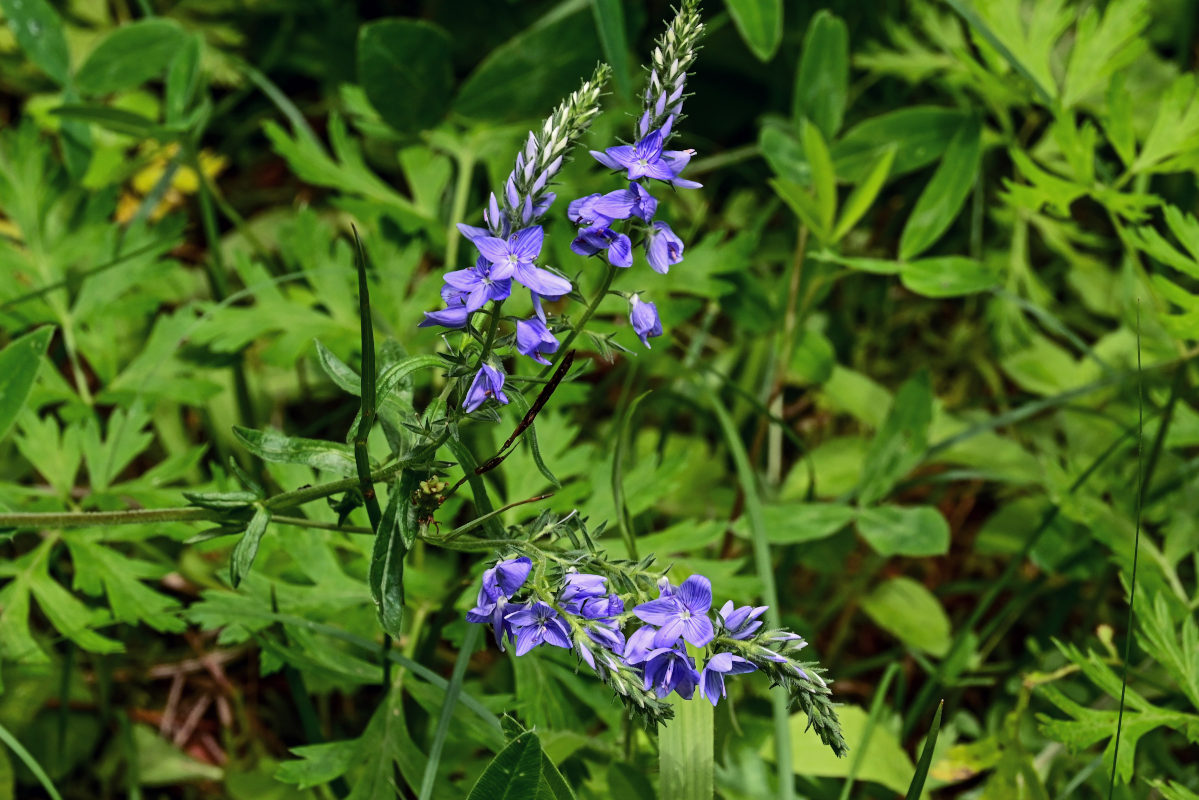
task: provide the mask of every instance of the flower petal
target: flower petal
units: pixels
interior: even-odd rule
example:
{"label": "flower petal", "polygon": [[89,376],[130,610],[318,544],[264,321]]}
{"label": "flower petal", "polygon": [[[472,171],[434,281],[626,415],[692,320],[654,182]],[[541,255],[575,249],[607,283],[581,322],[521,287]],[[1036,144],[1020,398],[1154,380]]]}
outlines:
{"label": "flower petal", "polygon": [[633,609],[635,615],[644,622],[660,626],[668,623],[679,616],[681,610],[677,601],[672,597],[665,597],[643,603]]}
{"label": "flower petal", "polygon": [[705,614],[709,611],[712,601],[712,593],[711,582],[705,576],[696,574],[686,579],[680,587],[677,594],[683,606],[694,614]]}

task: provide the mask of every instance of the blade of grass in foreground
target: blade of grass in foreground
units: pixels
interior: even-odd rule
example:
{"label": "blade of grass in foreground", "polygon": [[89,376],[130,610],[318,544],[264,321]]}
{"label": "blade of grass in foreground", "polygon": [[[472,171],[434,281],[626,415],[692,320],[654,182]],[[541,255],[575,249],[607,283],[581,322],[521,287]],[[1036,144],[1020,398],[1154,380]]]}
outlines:
{"label": "blade of grass in foreground", "polygon": [[438,766],[448,732],[454,709],[461,691],[467,665],[476,645],[481,629],[480,625],[469,625],[460,647],[448,685],[446,689],[441,712],[431,745],[419,793],[420,800],[428,800],[432,795]]}
{"label": "blade of grass in foreground", "polygon": [[[768,607],[766,615],[768,625],[775,628],[782,627],[763,509],[758,493],[755,475],[733,419],[715,391],[701,382],[701,391],[706,394],[719,423],[734,464],[744,499],[744,505],[750,524],[755,566],[762,588],[763,601]],[[779,800],[791,800],[794,795],[794,777],[791,758],[789,699],[783,691],[771,691],[773,713],[776,759],[779,775]]]}
{"label": "blade of grass in foreground", "polygon": [[921,796],[930,766],[940,728],[944,702],[942,701],[938,706],[927,738],[914,774],[913,779],[905,796],[905,800],[917,800]]}
{"label": "blade of grass in foreground", "polygon": [[678,800],[711,800],[714,795],[714,709],[710,702],[696,694],[691,700],[679,699],[674,703],[675,717],[662,727],[659,737],[660,797]]}
{"label": "blade of grass in foreground", "polygon": [[63,800],[43,768],[6,727],[0,724],[0,742],[6,746],[21,760],[34,776],[48,795],[54,800]]}

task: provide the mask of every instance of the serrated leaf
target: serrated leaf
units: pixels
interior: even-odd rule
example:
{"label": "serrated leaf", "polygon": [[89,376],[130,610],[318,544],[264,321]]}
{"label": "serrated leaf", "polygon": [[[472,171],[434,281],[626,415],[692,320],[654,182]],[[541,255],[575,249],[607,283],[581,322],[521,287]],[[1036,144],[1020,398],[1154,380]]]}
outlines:
{"label": "serrated leaf", "polygon": [[55,328],[46,326],[10,342],[0,353],[0,441],[6,436],[27,400],[32,389],[42,359]]}
{"label": "serrated leaf", "polygon": [[138,20],[123,25],[113,30],[102,39],[76,73],[75,87],[85,96],[98,96],[136,87],[150,79],[164,74],[177,54],[185,45],[187,36],[181,27],[173,21],[159,17]]}
{"label": "serrated leaf", "polygon": [[538,737],[532,731],[521,734],[504,748],[488,765],[469,794],[467,800],[525,800],[535,795],[541,776],[542,751]]}
{"label": "serrated leaf", "polygon": [[346,444],[289,436],[273,430],[262,431],[234,426],[233,431],[237,439],[251,452],[266,461],[274,463],[296,463],[346,476],[356,475],[356,468],[352,448]]}
{"label": "serrated leaf", "polygon": [[357,47],[357,66],[359,82],[371,104],[387,124],[401,133],[413,133],[432,127],[445,115],[452,92],[451,43],[449,34],[438,25],[422,20],[396,18],[373,21],[359,28]]}
{"label": "serrated leaf", "polygon": [[235,589],[241,581],[249,572],[256,557],[262,538],[267,530],[271,515],[270,509],[263,507],[259,507],[250,521],[243,535],[237,543],[231,556],[230,569],[231,584]]}
{"label": "serrated leaf", "polygon": [[1067,108],[1072,107],[1092,92],[1107,84],[1111,76],[1136,61],[1148,48],[1148,41],[1141,35],[1150,20],[1145,0],[1115,0],[1105,5],[1102,13],[1094,6],[1088,7],[1083,13],[1076,27],[1074,45],[1071,51],[1062,92],[1062,105]]}
{"label": "serrated leaf", "polygon": [[60,85],[66,85],[70,77],[70,58],[62,18],[47,0],[0,0],[0,8],[3,12],[8,25],[18,43],[31,60],[35,64]]}
{"label": "serrated leaf", "polygon": [[887,506],[862,510],[857,519],[858,531],[877,553],[884,556],[919,556],[942,555],[948,551],[950,534],[947,522],[935,507],[928,506],[906,507]]}
{"label": "serrated leaf", "polygon": [[84,459],[93,489],[100,492],[106,491],[129,464],[153,442],[153,435],[145,429],[152,419],[138,400],[127,411],[119,408],[114,410],[107,421],[105,434],[102,440],[99,421],[94,417],[88,418],[81,440]]}
{"label": "serrated leaf", "polygon": [[795,83],[793,108],[796,120],[807,118],[818,127],[827,142],[834,139],[841,125],[847,100],[849,72],[849,52],[848,31],[844,21],[822,8],[812,19],[805,34],[798,73]]}
{"label": "serrated leaf", "polygon": [[898,255],[904,260],[912,259],[936,242],[955,220],[978,176],[981,159],[981,124],[975,115],[966,120],[950,142],[941,162],[918,199],[901,235]]}
{"label": "serrated leaf", "polygon": [[782,41],[783,25],[783,0],[725,0],[726,4],[735,26],[746,44],[758,59],[765,62],[772,59]]}

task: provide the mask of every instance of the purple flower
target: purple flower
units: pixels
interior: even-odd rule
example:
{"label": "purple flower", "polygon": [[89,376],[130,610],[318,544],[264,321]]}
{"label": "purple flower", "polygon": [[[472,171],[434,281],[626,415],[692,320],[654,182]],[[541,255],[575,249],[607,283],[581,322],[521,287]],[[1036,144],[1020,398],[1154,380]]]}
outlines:
{"label": "purple flower", "polygon": [[492,264],[490,276],[496,280],[514,277],[520,283],[538,294],[549,297],[561,296],[569,292],[571,285],[569,281],[549,271],[536,267],[534,261],[539,255],[544,239],[544,233],[540,224],[519,230],[507,239],[476,234],[481,230],[462,225],[460,229],[470,229],[471,235],[464,232],[486,260]]}
{"label": "purple flower", "polygon": [[632,266],[632,243],[626,234],[616,232],[607,227],[591,226],[579,230],[578,234],[569,247],[578,255],[591,256],[607,250],[609,262],[615,266],[626,268]]}
{"label": "purple flower", "polygon": [[595,213],[609,220],[608,225],[612,220],[625,219],[635,216],[649,223],[656,211],[658,202],[641,184],[630,182],[628,190],[617,190],[598,197],[592,203]]}
{"label": "purple flower", "polygon": [[[418,323],[418,327],[429,327],[435,325],[450,328],[460,328],[465,325],[467,320],[472,312],[465,304],[465,300],[459,292],[452,300],[447,299],[448,306],[444,309],[432,312],[425,312],[425,318],[422,322]],[[445,293],[443,289],[443,298]]]}
{"label": "purple flower", "polygon": [[701,575],[693,575],[686,580],[673,595],[638,605],[634,610],[634,614],[643,621],[660,627],[653,641],[656,648],[670,647],[681,637],[696,647],[706,646],[715,636],[714,629],[708,614],[712,600],[711,584],[707,578]]}
{"label": "purple flower", "polygon": [[505,620],[511,627],[516,646],[515,653],[519,656],[525,654],[538,645],[544,643],[570,650],[572,646],[569,636],[569,630],[551,606],[541,601],[537,601],[528,607],[516,612],[506,615]]}
{"label": "purple flower", "polygon": [[468,313],[479,309],[488,301],[502,301],[511,294],[511,279],[496,279],[492,277],[493,267],[486,259],[479,257],[475,267],[448,272],[444,276],[445,283],[460,293]]}
{"label": "purple flower", "polygon": [[656,306],[653,302],[639,300],[639,295],[635,294],[630,297],[630,321],[634,330],[647,348],[651,347],[647,338],[661,336],[663,331]]}
{"label": "purple flower", "polygon": [[749,638],[764,623],[758,618],[769,608],[766,606],[757,607],[743,606],[734,609],[733,601],[729,601],[721,607],[719,614],[726,630],[731,638],[741,640]]}
{"label": "purple flower", "polygon": [[683,652],[674,648],[659,648],[649,652],[644,669],[644,689],[653,688],[658,698],[664,698],[673,690],[685,699],[691,699],[700,677],[691,658]]}
{"label": "purple flower", "polygon": [[473,623],[492,623],[496,640],[500,650],[504,651],[503,636],[505,632],[512,633],[504,620],[504,616],[524,607],[520,604],[509,604],[508,599],[516,593],[525,582],[531,569],[531,560],[527,557],[523,557],[498,562],[494,567],[485,570],[475,607],[466,613],[466,620]]}
{"label": "purple flower", "polygon": [[707,699],[715,706],[721,698],[726,697],[725,675],[732,675],[748,673],[757,670],[756,666],[743,658],[726,652],[717,654],[711,657],[703,670],[701,677],[700,689],[701,695]]}
{"label": "purple flower", "polygon": [[505,381],[504,373],[491,365],[484,364],[477,373],[464,399],[463,406],[468,413],[475,411],[489,398],[493,398],[502,404],[507,404],[509,401],[502,389]]}
{"label": "purple flower", "polygon": [[519,352],[542,364],[550,364],[543,354],[551,354],[557,351],[559,347],[559,342],[548,329],[543,320],[535,316],[528,320],[519,320],[516,324],[517,347]]}
{"label": "purple flower", "polygon": [[568,206],[568,218],[579,227],[591,226],[605,228],[611,224],[616,218],[605,216],[598,211],[596,205],[604,196],[599,193],[595,193],[572,201]]}
{"label": "purple flower", "polygon": [[645,245],[647,257],[651,267],[660,274],[667,274],[671,265],[679,263],[683,260],[684,243],[673,231],[667,223],[659,221],[653,223],[646,236]]}
{"label": "purple flower", "polygon": [[652,625],[645,625],[629,636],[622,654],[626,663],[633,666],[646,660],[654,649],[653,642],[659,630]]}
{"label": "purple flower", "polygon": [[633,145],[624,145],[607,148],[605,152],[590,151],[592,156],[603,165],[615,170],[626,170],[627,178],[631,181],[646,177],[673,183],[680,188],[698,188],[702,185],[679,177],[679,173],[687,166],[695,151],[663,151],[664,132],[660,129],[650,133]]}
{"label": "purple flower", "polygon": [[563,581],[564,585],[560,597],[563,603],[577,603],[603,595],[606,591],[606,577],[599,575],[587,573],[569,572],[565,576]]}

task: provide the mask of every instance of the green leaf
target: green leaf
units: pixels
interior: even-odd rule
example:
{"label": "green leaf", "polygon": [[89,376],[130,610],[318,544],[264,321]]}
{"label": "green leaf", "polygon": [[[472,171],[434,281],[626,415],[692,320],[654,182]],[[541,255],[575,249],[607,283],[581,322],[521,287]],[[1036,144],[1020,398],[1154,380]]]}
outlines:
{"label": "green leaf", "polygon": [[1169,171],[1172,162],[1168,159],[1194,150],[1199,132],[1199,94],[1196,90],[1196,80],[1194,72],[1183,72],[1161,96],[1156,117],[1144,139],[1141,150],[1130,168],[1131,173]]}
{"label": "green leaf", "polygon": [[[0,742],[17,756],[30,772],[52,800],[63,800],[55,786],[43,768],[38,762],[12,733],[4,725],[0,724]],[[0,791],[7,787],[0,786]],[[11,783],[7,788],[11,791]]]}
{"label": "green leaf", "polygon": [[236,438],[251,452],[266,461],[273,463],[296,463],[346,476],[356,475],[356,467],[352,450],[349,445],[327,441],[288,436],[273,430],[262,431],[234,426],[233,431]]}
{"label": "green leaf", "polygon": [[900,279],[904,286],[915,293],[934,298],[956,297],[981,292],[996,287],[1000,282],[1000,276],[987,265],[980,261],[960,256],[946,256],[916,260],[900,264]]}
{"label": "green leaf", "polygon": [[783,0],[726,0],[726,4],[735,25],[743,40],[758,59],[765,62],[772,59],[782,41],[783,27]]}
{"label": "green leaf", "polygon": [[841,180],[857,183],[865,179],[888,149],[895,148],[896,154],[890,173],[892,179],[916,170],[936,160],[946,149],[965,121],[967,115],[957,110],[927,106],[918,106],[898,110],[868,119],[851,128],[831,149],[836,171]]}
{"label": "green leaf", "polygon": [[778,125],[767,124],[762,126],[759,137],[758,145],[763,157],[777,176],[793,183],[807,186],[811,181],[811,168],[808,163],[799,140],[793,132]]}
{"label": "green leaf", "polygon": [[[856,517],[857,510],[841,503],[803,502],[766,504],[762,509],[767,541],[773,544],[792,544],[823,539],[835,534]],[[744,538],[752,538],[747,519],[743,516],[734,523],[733,530],[735,534]]]}
{"label": "green leaf", "polygon": [[165,139],[170,138],[164,129],[157,125],[155,121],[136,113],[106,106],[67,104],[54,109],[53,113],[68,119],[92,123],[114,132],[136,138],[148,138]]}
{"label": "green leaf", "polygon": [[606,62],[611,65],[614,84],[619,95],[626,99],[632,97],[632,83],[629,67],[629,47],[626,32],[626,24],[622,0],[592,0],[591,4],[598,34]]}
{"label": "green leaf", "polygon": [[188,34],[177,52],[171,61],[167,75],[164,100],[165,120],[168,125],[176,125],[182,122],[197,93],[200,81],[201,70],[200,65],[203,47],[203,38],[196,34]]}
{"label": "green leaf", "polygon": [[805,187],[791,181],[782,179],[769,179],[768,183],[795,213],[803,225],[807,226],[818,239],[822,241],[828,239],[828,231],[822,225],[822,219],[821,210],[816,200]]}
{"label": "green leaf", "polygon": [[453,85],[450,36],[443,28],[427,21],[395,18],[378,20],[360,27],[357,46],[357,66],[359,82],[371,103],[386,123],[401,133],[413,133],[430,128],[442,118],[448,108]]}
{"label": "green leaf", "polygon": [[411,496],[419,488],[420,477],[412,471],[404,471],[398,481],[392,485],[387,506],[383,514],[375,540],[369,573],[369,586],[383,631],[397,638],[402,629],[404,592],[403,588],[405,555],[415,539],[419,525]]}
{"label": "green leaf", "polygon": [[871,442],[869,450],[864,460],[864,468],[857,495],[860,503],[870,505],[883,498],[899,480],[920,463],[927,448],[929,427],[933,414],[933,397],[928,373],[922,369],[918,374],[904,383],[894,397],[889,414]]}
{"label": "green leaf", "polygon": [[271,510],[265,507],[259,507],[250,521],[242,537],[238,540],[231,557],[230,569],[231,583],[235,589],[244,577],[248,574],[255,559],[262,539],[267,529],[271,516]]}
{"label": "green leaf", "polygon": [[297,785],[299,789],[308,789],[334,780],[346,772],[360,752],[360,744],[358,740],[344,740],[290,748],[290,752],[299,758],[283,762],[278,767],[275,773],[276,779],[282,782]]}
{"label": "green leaf", "polygon": [[860,512],[857,522],[859,532],[877,553],[886,556],[919,556],[942,555],[948,552],[950,533],[945,519],[936,508],[929,506],[905,507],[885,506],[887,507],[865,509]]}
{"label": "green leaf", "polygon": [[659,730],[660,793],[662,797],[678,798],[678,800],[710,800],[714,795],[714,706],[697,692],[691,699],[679,699],[673,703],[676,715]]}
{"label": "green leaf", "polygon": [[936,242],[955,220],[978,176],[981,159],[981,124],[977,116],[971,116],[963,124],[950,142],[940,164],[917,201],[900,238],[899,257],[904,260],[912,259]]}
{"label": "green leaf", "polygon": [[132,727],[134,745],[136,749],[138,783],[143,786],[174,786],[191,781],[221,781],[226,774],[220,767],[196,759],[185,753],[165,738],[154,727],[139,724]]}
{"label": "green leaf", "polygon": [[944,701],[939,703],[927,736],[911,783],[905,796],[905,800],[920,800],[924,792],[924,787],[935,750],[941,724]]}
{"label": "green leaf", "polygon": [[1148,47],[1148,41],[1142,34],[1150,19],[1146,0],[1115,0],[1106,5],[1101,16],[1095,5],[1087,8],[1076,26],[1074,43],[1066,71],[1061,104],[1066,108],[1072,107],[1091,93],[1108,84],[1110,78],[1136,61]]}
{"label": "green leaf", "polygon": [[542,767],[541,782],[538,793],[539,798],[544,796],[548,800],[576,800],[575,794],[557,767],[546,753],[542,754]]}
{"label": "green leaf", "polygon": [[70,78],[70,60],[62,19],[52,5],[45,0],[0,0],[0,7],[15,38],[30,60],[60,85],[66,86]]}
{"label": "green leaf", "polygon": [[[594,21],[585,10],[574,11],[578,4],[567,4],[545,15],[536,23],[492,51],[462,83],[454,103],[454,110],[469,117],[503,120],[518,120],[542,116],[561,98],[574,90],[580,75],[589,73],[600,56]],[[530,74],[539,76],[537,80],[530,80]]]}
{"label": "green leaf", "polygon": [[844,21],[822,8],[812,19],[806,32],[795,86],[793,107],[796,120],[808,119],[819,128],[826,142],[834,139],[841,125],[847,100],[849,72],[849,52],[848,31]]}
{"label": "green leaf", "polygon": [[538,737],[533,732],[526,732],[519,735],[490,762],[475,784],[466,800],[525,800],[535,795],[541,776],[542,751]]}
{"label": "green leaf", "polygon": [[320,365],[325,372],[336,385],[345,392],[357,397],[361,395],[361,388],[359,374],[330,351],[318,340],[314,340]]}
{"label": "green leaf", "polygon": [[27,400],[32,389],[43,356],[54,331],[53,326],[45,326],[11,342],[0,353],[0,441],[6,436]]}
{"label": "green leaf", "polygon": [[907,645],[939,657],[944,656],[948,652],[951,641],[951,629],[949,619],[940,603],[932,593],[920,583],[905,576],[900,576],[882,582],[861,600],[863,611],[877,624]]}
{"label": "green leaf", "polygon": [[100,425],[96,417],[89,417],[80,440],[89,477],[94,490],[101,492],[106,491],[129,464],[153,442],[153,434],[144,430],[151,423],[151,417],[138,400],[126,411],[119,408],[113,411],[106,424],[105,436],[101,440]]}
{"label": "green leaf", "polygon": [[848,197],[843,207],[840,219],[833,231],[832,240],[837,241],[847,234],[869,209],[878,196],[890,173],[897,151],[897,147],[891,146],[885,150],[882,156],[862,181],[858,183]]}
{"label": "green leaf", "polygon": [[822,384],[831,377],[835,360],[833,345],[825,335],[817,330],[804,329],[799,332],[793,347],[786,377],[790,381],[811,384]]}
{"label": "green leaf", "polygon": [[[863,740],[868,724],[868,714],[858,706],[837,706],[837,716],[847,744],[851,753],[861,753],[857,757],[857,780],[877,783],[897,793],[906,791],[914,771],[912,763],[890,726],[875,725],[863,749]],[[792,761],[795,773],[808,777],[846,778],[851,767],[851,759],[838,757],[829,747],[822,743],[815,731],[810,728],[806,715],[799,713],[789,718],[792,735]],[[765,744],[761,752],[768,757],[772,746]]]}
{"label": "green leaf", "polygon": [[113,30],[102,39],[76,73],[76,87],[83,96],[99,96],[136,87],[150,79],[164,74],[175,57],[186,44],[187,34],[173,21],[162,18],[147,18],[128,23]]}
{"label": "green leaf", "polygon": [[820,223],[819,230],[826,232],[831,231],[837,204],[836,177],[831,157],[827,146],[818,128],[805,120],[800,124],[800,138],[803,145],[805,155],[812,171],[812,182],[815,193],[816,207]]}

